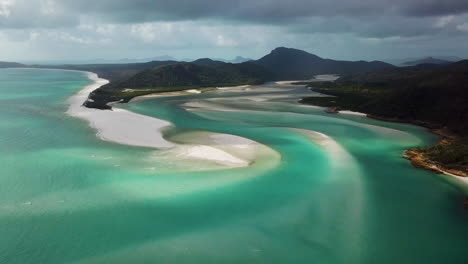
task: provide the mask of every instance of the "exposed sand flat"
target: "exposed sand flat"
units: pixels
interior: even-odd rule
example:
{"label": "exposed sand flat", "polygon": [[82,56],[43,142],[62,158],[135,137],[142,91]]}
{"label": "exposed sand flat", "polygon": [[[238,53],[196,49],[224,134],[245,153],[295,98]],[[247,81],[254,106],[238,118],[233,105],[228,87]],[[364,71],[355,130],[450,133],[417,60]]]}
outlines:
{"label": "exposed sand flat", "polygon": [[209,110],[216,111],[233,112],[237,112],[242,111],[242,110],[235,108],[230,107],[221,105],[213,102],[211,102],[208,100],[192,100],[194,101],[189,101],[183,104],[184,109],[193,111],[194,110]]}
{"label": "exposed sand flat", "polygon": [[360,116],[365,116],[363,117],[367,116],[367,114],[358,112],[351,111],[345,110],[344,111],[342,110],[338,112],[341,114],[353,115]]}
{"label": "exposed sand flat", "polygon": [[[200,99],[192,100],[187,102],[182,105],[185,109],[190,110],[203,109],[207,110],[226,111],[242,111],[244,110],[236,107],[228,107],[229,103],[244,101],[247,105],[253,102],[261,103],[270,101],[275,100],[287,99],[296,100],[293,96],[287,94],[267,93],[262,94],[249,94],[242,96],[242,95],[225,98],[220,98]],[[297,96],[298,99],[302,96]]]}
{"label": "exposed sand flat", "polygon": [[339,76],[332,74],[324,74],[320,75],[316,75],[313,79],[299,80],[280,81],[275,82],[276,84],[283,85],[292,85],[293,83],[302,82],[307,82],[326,81],[334,81],[338,79],[339,77]]}
{"label": "exposed sand flat", "polygon": [[250,90],[250,86],[252,85],[242,85],[240,86],[224,87],[216,87],[216,89],[221,90],[232,90],[236,89],[240,90],[238,89],[245,90]]}
{"label": "exposed sand flat", "polygon": [[282,85],[290,85],[297,82],[305,82],[310,80],[291,80],[289,81],[276,81],[275,84]]}
{"label": "exposed sand flat", "polygon": [[199,94],[202,92],[200,90],[196,89],[189,89],[191,90],[187,90],[186,92],[194,94]]}
{"label": "exposed sand flat", "polygon": [[273,83],[273,85],[263,84],[265,85],[257,85],[237,86],[233,87],[217,88],[218,92],[237,92],[245,94],[246,96],[252,93],[256,93],[257,94],[261,92],[266,92],[264,93],[273,92],[281,92],[293,90],[297,88],[299,86],[292,86],[294,87],[286,86],[280,87]]}
{"label": "exposed sand flat", "polygon": [[[210,155],[209,159],[222,164],[225,163],[234,163],[230,165],[233,166],[240,167],[249,165],[259,159],[267,159],[270,161],[279,161],[280,157],[279,153],[264,145],[252,140],[234,135],[208,132],[204,131],[196,131],[192,132],[188,132],[175,135],[170,139],[176,142],[186,144],[200,144],[203,146],[209,146],[221,151],[225,152],[224,156],[210,151],[206,152],[205,149],[200,149],[200,146],[196,147],[194,152],[193,150],[185,154],[189,157],[194,157],[198,158]],[[235,158],[228,158],[227,154],[228,154]]]}
{"label": "exposed sand flat", "polygon": [[[89,78],[95,82],[86,87],[69,99],[70,106],[67,113],[73,116],[81,118],[88,121],[97,131],[97,135],[100,139],[125,145],[155,148],[160,149],[170,149],[165,154],[176,161],[197,160],[204,160],[228,167],[232,168],[245,167],[253,163],[258,157],[267,153],[267,155],[279,157],[279,154],[267,147],[254,141],[244,138],[232,135],[208,132],[194,132],[189,134],[189,138],[185,137],[188,133],[178,136],[178,143],[170,142],[163,137],[163,131],[172,126],[171,122],[135,113],[119,108],[114,105],[113,110],[104,110],[92,109],[82,106],[82,103],[87,100],[89,93],[103,85],[108,83],[108,81],[100,78],[95,74],[89,72]],[[174,92],[179,95],[182,92]]]}
{"label": "exposed sand flat", "polygon": [[264,93],[266,94],[258,95],[249,95],[245,96],[231,97],[228,99],[221,98],[219,99],[211,99],[211,101],[216,101],[231,100],[231,101],[235,99],[252,101],[255,102],[262,102],[274,100],[285,99],[291,98],[293,96],[286,94],[276,94],[270,93],[272,94]]}
{"label": "exposed sand flat", "polygon": [[192,89],[190,90],[179,91],[173,92],[168,92],[156,93],[140,96],[135,97],[130,100],[130,102],[142,101],[157,98],[162,98],[171,97],[184,96],[202,93],[200,90]]}
{"label": "exposed sand flat", "polygon": [[104,140],[121,144],[144,147],[163,148],[172,147],[174,144],[164,139],[162,133],[163,130],[171,126],[171,123],[160,119],[149,117],[114,107],[114,111],[93,109],[82,106],[82,103],[87,100],[89,93],[103,85],[108,83],[108,81],[100,78],[94,73],[89,73],[89,78],[95,82],[91,85],[87,86],[69,99],[70,106],[67,113],[73,116],[81,118],[88,121],[95,130],[96,128],[98,137]]}
{"label": "exposed sand flat", "polygon": [[313,80],[314,81],[334,81],[338,79],[339,77],[338,75],[332,74],[323,74],[321,75],[316,75]]}

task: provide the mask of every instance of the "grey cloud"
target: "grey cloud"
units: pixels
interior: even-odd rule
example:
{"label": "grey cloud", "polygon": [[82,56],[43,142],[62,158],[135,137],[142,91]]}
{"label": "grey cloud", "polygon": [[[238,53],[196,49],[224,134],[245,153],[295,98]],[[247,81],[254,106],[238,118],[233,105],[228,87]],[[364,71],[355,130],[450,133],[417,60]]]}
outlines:
{"label": "grey cloud", "polygon": [[444,35],[448,36],[453,35],[460,35],[460,30],[457,29],[458,25],[462,25],[468,21],[468,15],[437,17],[396,17],[389,15],[383,15],[372,19],[348,18],[339,16],[326,18],[306,18],[301,20],[296,23],[290,24],[288,27],[291,32],[306,34],[315,33],[344,33],[353,34],[360,37],[375,38],[403,37],[406,38],[411,37],[434,36]]}
{"label": "grey cloud", "polygon": [[405,7],[404,11],[406,15],[417,16],[439,16],[453,14],[462,14],[468,12],[468,1],[464,0],[424,0],[416,1],[412,0],[414,1],[409,1],[409,4]]}
{"label": "grey cloud", "polygon": [[271,0],[200,0],[196,1],[182,0],[177,1],[157,0],[103,0],[99,1],[91,0],[62,0],[59,2],[73,10],[79,10],[84,13],[101,14],[104,18],[111,19],[117,22],[139,22],[161,20],[225,19],[269,23],[294,21],[299,18],[310,17],[328,17],[332,16],[357,17],[379,16],[383,14],[391,13],[397,16],[427,16],[468,13],[468,1],[456,0],[351,0],[344,1],[338,0],[291,0],[287,1]]}
{"label": "grey cloud", "polygon": [[[58,54],[65,56],[71,50],[77,51],[77,57],[89,50],[99,49],[99,54],[121,54],[130,52],[151,54],[155,49],[185,51],[186,56],[203,51],[224,53],[228,50],[240,50],[234,54],[253,57],[279,45],[292,46],[299,48],[317,47],[317,53],[331,57],[335,54],[346,55],[350,51],[365,47],[361,55],[371,51],[368,47],[374,47],[377,55],[383,48],[377,48],[375,42],[391,51],[398,41],[405,44],[400,46],[402,54],[404,49],[417,49],[431,50],[430,45],[443,44],[443,48],[452,46],[459,50],[458,41],[468,39],[468,0],[276,0],[15,0],[6,5],[0,0],[0,35],[3,39],[0,47],[16,47],[20,44],[27,48],[50,52],[50,56]],[[241,53],[255,48],[260,50],[256,53],[248,54]],[[168,32],[163,29],[168,25],[172,27]],[[437,39],[444,39],[443,43],[433,41]],[[418,43],[411,46],[407,43]]]}
{"label": "grey cloud", "polygon": [[170,21],[214,21],[223,25],[236,24],[247,24],[272,25],[286,28],[294,32],[353,33],[364,36],[377,37],[400,36],[416,36],[428,34],[434,34],[447,28],[441,28],[435,29],[432,25],[434,16],[468,13],[468,1],[452,0],[362,0],[291,0],[287,1],[271,0],[169,0],[32,0],[16,0],[10,8],[8,16],[0,16],[0,28],[47,28],[76,26],[85,19],[90,17],[100,23],[132,24],[136,23]]}
{"label": "grey cloud", "polygon": [[68,27],[77,25],[79,22],[79,17],[73,14],[69,14],[68,11],[61,6],[56,4],[52,1],[42,1],[32,0],[28,1],[22,0],[17,0],[8,2],[2,6],[2,11],[0,14],[0,28],[45,28]]}

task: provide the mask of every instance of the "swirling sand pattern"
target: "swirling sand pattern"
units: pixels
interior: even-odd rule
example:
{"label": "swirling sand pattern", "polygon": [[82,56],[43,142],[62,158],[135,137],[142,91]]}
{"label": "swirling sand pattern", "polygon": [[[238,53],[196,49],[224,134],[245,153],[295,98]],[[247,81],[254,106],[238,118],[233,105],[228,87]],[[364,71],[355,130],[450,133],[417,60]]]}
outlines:
{"label": "swirling sand pattern", "polygon": [[[118,106],[122,110],[168,122],[172,127],[155,136],[170,143],[168,148],[133,146],[101,140],[88,122],[67,115],[69,97],[90,84],[87,73],[17,69],[0,71],[0,244],[0,263],[262,263],[383,263],[464,263],[466,259],[467,216],[458,205],[461,192],[438,176],[413,167],[400,156],[405,148],[434,142],[435,138],[418,127],[370,120],[358,115],[326,115],[321,108],[300,105],[295,102],[304,94],[311,95],[307,89],[285,83],[227,89],[206,93],[179,94],[164,97],[156,96]],[[213,147],[240,160],[249,161],[240,166],[191,157],[190,149],[195,146]],[[257,146],[265,146],[265,151],[255,151],[248,146],[253,143]]]}

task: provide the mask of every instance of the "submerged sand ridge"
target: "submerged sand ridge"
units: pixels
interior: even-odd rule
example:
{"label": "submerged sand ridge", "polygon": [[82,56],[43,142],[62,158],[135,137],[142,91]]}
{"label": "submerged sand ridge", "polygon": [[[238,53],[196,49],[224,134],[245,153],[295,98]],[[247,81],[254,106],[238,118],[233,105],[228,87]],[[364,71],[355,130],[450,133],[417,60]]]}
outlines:
{"label": "submerged sand ridge", "polygon": [[279,160],[279,154],[270,148],[249,139],[233,135],[209,132],[207,131],[186,133],[175,137],[178,143],[167,140],[164,136],[164,131],[174,126],[168,121],[131,112],[114,105],[113,110],[102,110],[87,108],[82,105],[92,91],[109,82],[93,73],[88,73],[89,78],[95,82],[87,86],[69,99],[69,105],[68,114],[88,121],[93,128],[97,130],[97,136],[103,140],[124,145],[153,148],[161,150],[168,150],[158,154],[170,155],[174,161],[185,161],[189,159],[207,161],[219,166],[234,168],[247,167],[260,157],[269,156],[273,159]]}

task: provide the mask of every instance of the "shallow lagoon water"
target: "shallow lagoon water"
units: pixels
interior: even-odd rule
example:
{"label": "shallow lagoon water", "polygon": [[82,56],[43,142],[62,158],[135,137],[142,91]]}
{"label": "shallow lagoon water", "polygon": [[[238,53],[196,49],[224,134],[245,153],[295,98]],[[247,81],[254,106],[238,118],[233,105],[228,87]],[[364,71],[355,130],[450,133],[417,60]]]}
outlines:
{"label": "shallow lagoon water", "polygon": [[163,151],[115,144],[99,140],[86,122],[66,115],[68,98],[90,82],[86,73],[54,70],[4,69],[0,74],[0,263],[349,263],[465,263],[468,259],[466,248],[468,233],[468,217],[461,206],[462,191],[438,175],[414,168],[400,156],[405,148],[431,144],[437,139],[422,128],[409,125],[388,123],[350,115],[328,115],[318,108],[300,105],[295,102],[299,97],[310,92],[300,87],[271,84],[247,90],[229,90],[175,97],[153,98],[121,106],[132,111],[170,121],[177,127],[166,138],[196,131],[206,131],[232,134],[255,140],[272,148],[281,154],[281,163],[273,166],[266,161],[258,161],[248,168],[199,170],[196,164],[180,164],[165,157]]}

